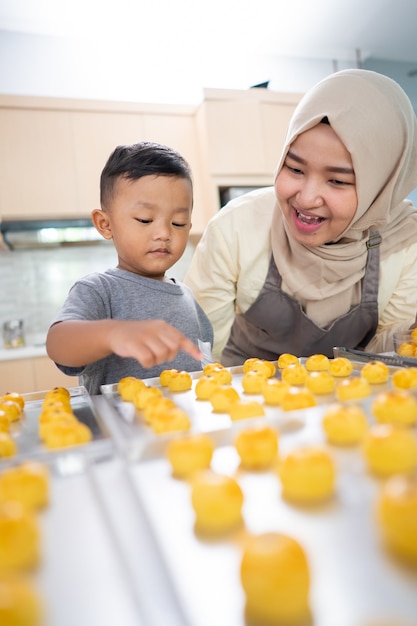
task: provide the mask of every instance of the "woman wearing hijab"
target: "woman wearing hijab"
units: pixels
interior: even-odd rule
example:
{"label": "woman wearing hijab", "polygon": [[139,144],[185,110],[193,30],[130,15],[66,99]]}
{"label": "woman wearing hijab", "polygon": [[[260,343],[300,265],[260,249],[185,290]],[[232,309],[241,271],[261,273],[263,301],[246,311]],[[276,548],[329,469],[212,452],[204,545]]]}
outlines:
{"label": "woman wearing hijab", "polygon": [[213,357],[228,366],[240,364],[249,356],[273,360],[283,353],[305,356],[320,353],[332,357],[334,345],[378,352],[393,350],[392,333],[408,329],[415,323],[417,308],[417,211],[405,197],[417,186],[417,120],[409,99],[396,81],[374,72],[360,69],[337,72],[324,79],[308,92],[297,107],[290,123],[273,187],[257,190],[230,202],[209,223],[197,249],[185,280],[210,319],[214,329]]}

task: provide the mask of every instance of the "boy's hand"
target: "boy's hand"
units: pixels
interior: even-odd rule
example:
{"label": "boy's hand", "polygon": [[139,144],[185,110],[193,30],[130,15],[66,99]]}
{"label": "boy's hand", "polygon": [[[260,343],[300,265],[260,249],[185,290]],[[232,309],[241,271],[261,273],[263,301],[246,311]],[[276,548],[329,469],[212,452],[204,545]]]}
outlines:
{"label": "boy's hand", "polygon": [[162,320],[148,320],[146,321],[124,321],[115,325],[110,332],[108,338],[112,352],[122,357],[134,358],[147,368],[172,360],[180,350],[185,351],[198,361],[202,360],[202,355],[199,349],[186,337],[174,327]]}

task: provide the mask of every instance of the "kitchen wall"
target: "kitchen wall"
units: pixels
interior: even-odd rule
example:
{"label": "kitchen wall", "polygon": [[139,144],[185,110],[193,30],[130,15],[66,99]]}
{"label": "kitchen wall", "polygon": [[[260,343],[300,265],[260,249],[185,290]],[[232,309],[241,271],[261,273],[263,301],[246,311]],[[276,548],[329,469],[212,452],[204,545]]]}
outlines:
{"label": "kitchen wall", "polygon": [[[4,321],[12,319],[23,319],[27,345],[40,344],[44,342],[48,327],[64,301],[71,286],[78,278],[90,272],[102,271],[117,264],[117,257],[112,243],[102,242],[92,245],[55,247],[44,249],[0,251],[0,323],[2,329]],[[168,276],[181,280],[184,276],[195,247],[190,243],[181,260],[169,271]]]}

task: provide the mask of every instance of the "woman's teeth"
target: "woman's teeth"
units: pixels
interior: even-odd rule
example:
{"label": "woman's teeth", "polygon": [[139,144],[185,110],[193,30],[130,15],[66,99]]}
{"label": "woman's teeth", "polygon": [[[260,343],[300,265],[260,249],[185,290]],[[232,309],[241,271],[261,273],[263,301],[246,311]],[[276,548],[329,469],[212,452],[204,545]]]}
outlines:
{"label": "woman's teeth", "polygon": [[302,222],[306,224],[317,224],[321,222],[324,218],[308,215],[303,214],[296,210],[297,219]]}

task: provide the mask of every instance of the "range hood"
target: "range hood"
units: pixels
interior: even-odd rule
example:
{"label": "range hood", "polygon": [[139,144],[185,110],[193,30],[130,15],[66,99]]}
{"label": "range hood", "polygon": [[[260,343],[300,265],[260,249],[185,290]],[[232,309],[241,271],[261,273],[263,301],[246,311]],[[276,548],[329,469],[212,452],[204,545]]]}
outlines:
{"label": "range hood", "polygon": [[88,244],[100,242],[104,241],[93,225],[91,219],[87,217],[77,217],[71,218],[17,219],[4,218],[0,223],[0,231],[4,243],[9,250],[27,248],[50,247],[55,246]]}

